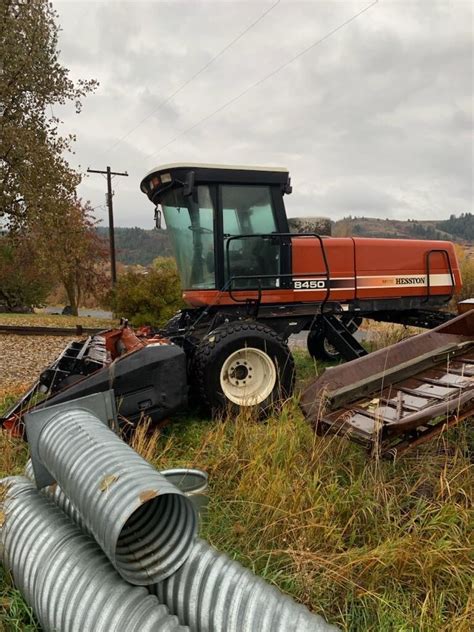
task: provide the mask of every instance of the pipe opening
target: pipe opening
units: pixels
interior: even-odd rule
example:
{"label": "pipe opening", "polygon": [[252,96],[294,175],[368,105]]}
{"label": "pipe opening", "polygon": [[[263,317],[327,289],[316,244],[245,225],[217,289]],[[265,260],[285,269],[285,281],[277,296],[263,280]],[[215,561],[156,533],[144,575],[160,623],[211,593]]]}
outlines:
{"label": "pipe opening", "polygon": [[117,569],[124,578],[132,584],[147,585],[165,579],[184,563],[191,549],[197,529],[196,513],[193,506],[188,498],[180,494],[169,493],[157,496],[145,502],[133,512],[123,526],[116,544],[115,561]]}
{"label": "pipe opening", "polygon": [[200,470],[183,468],[168,469],[159,473],[166,478],[171,483],[177,487],[185,494],[194,494],[206,491],[208,486],[208,476],[206,472]]}

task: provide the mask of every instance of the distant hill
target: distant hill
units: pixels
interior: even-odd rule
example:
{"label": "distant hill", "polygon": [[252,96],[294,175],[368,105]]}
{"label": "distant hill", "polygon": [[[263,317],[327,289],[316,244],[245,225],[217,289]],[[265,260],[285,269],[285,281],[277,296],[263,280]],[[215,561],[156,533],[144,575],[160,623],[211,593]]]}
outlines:
{"label": "distant hill", "polygon": [[[145,266],[150,265],[155,258],[161,256],[173,256],[170,243],[169,238],[165,230],[152,229],[148,230],[136,227],[132,228],[116,227],[115,232],[116,257],[119,262],[128,265],[140,265]],[[98,231],[101,236],[108,239],[108,228],[99,226]]]}
{"label": "distant hill", "polygon": [[333,223],[332,234],[336,236],[358,236],[388,238],[423,239],[437,239],[453,241],[462,244],[467,244],[474,240],[474,214],[464,213],[459,216],[452,215],[448,220],[434,221],[403,220],[381,219],[362,217],[354,217],[350,216]]}
{"label": "distant hill", "polygon": [[470,213],[463,213],[458,217],[452,214],[449,219],[444,221],[438,222],[437,227],[450,233],[454,236],[456,236],[464,240],[474,241],[474,215]]}
{"label": "distant hill", "polygon": [[[460,244],[472,246],[474,239],[474,214],[464,213],[458,216],[451,215],[449,219],[438,221],[398,220],[361,217],[354,217],[350,216],[332,223],[332,236],[360,236],[386,238],[437,239],[453,241]],[[128,265],[137,265],[148,266],[157,256],[173,256],[170,242],[166,230],[117,227],[115,231],[115,238],[118,262]],[[108,239],[108,230],[105,226],[97,229],[101,235]]]}

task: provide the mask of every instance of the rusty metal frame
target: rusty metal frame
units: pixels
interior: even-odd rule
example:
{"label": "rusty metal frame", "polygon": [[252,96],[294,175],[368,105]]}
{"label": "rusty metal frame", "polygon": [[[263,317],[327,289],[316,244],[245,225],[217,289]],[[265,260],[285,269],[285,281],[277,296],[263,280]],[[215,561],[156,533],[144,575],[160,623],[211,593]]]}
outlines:
{"label": "rusty metal frame", "polygon": [[419,445],[438,435],[445,429],[452,427],[474,415],[474,311],[469,311],[431,331],[411,338],[349,363],[327,370],[323,376],[308,386],[302,396],[302,409],[319,434],[339,434],[364,445],[372,455],[395,456],[402,454],[411,447]]}

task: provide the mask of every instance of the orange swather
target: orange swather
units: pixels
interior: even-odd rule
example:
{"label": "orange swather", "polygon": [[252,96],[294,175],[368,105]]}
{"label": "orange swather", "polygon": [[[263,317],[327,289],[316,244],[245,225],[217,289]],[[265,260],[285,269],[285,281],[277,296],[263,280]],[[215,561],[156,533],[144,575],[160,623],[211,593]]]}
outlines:
{"label": "orange swather", "polygon": [[[359,299],[381,299],[407,297],[427,297],[427,282],[428,252],[433,251],[429,257],[430,271],[430,295],[446,296],[458,293],[462,284],[456,253],[452,242],[396,239],[346,238],[325,238],[323,242],[328,266],[330,285],[329,301],[348,302]],[[292,273],[294,281],[315,280],[324,281],[326,273],[321,246],[317,239],[312,237],[296,238],[292,239]],[[259,298],[258,290],[233,290],[232,294],[212,289],[184,289],[183,297],[187,304],[193,307],[209,305],[235,305],[233,297],[244,302],[246,298]],[[261,300],[262,304],[302,303],[321,302],[326,296],[326,284],[321,287],[305,289],[283,289],[278,287],[261,290]],[[451,279],[448,257],[454,280],[454,285]]]}

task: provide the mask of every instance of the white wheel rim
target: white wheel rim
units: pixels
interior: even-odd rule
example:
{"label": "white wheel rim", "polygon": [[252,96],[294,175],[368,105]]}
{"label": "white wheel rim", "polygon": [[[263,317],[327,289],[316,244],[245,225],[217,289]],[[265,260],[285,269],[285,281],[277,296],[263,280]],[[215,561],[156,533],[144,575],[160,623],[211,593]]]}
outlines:
{"label": "white wheel rim", "polygon": [[267,399],[275,387],[277,376],[275,365],[268,354],[258,348],[245,347],[234,352],[225,360],[220,373],[220,383],[223,393],[227,399],[240,406],[255,406]]}

